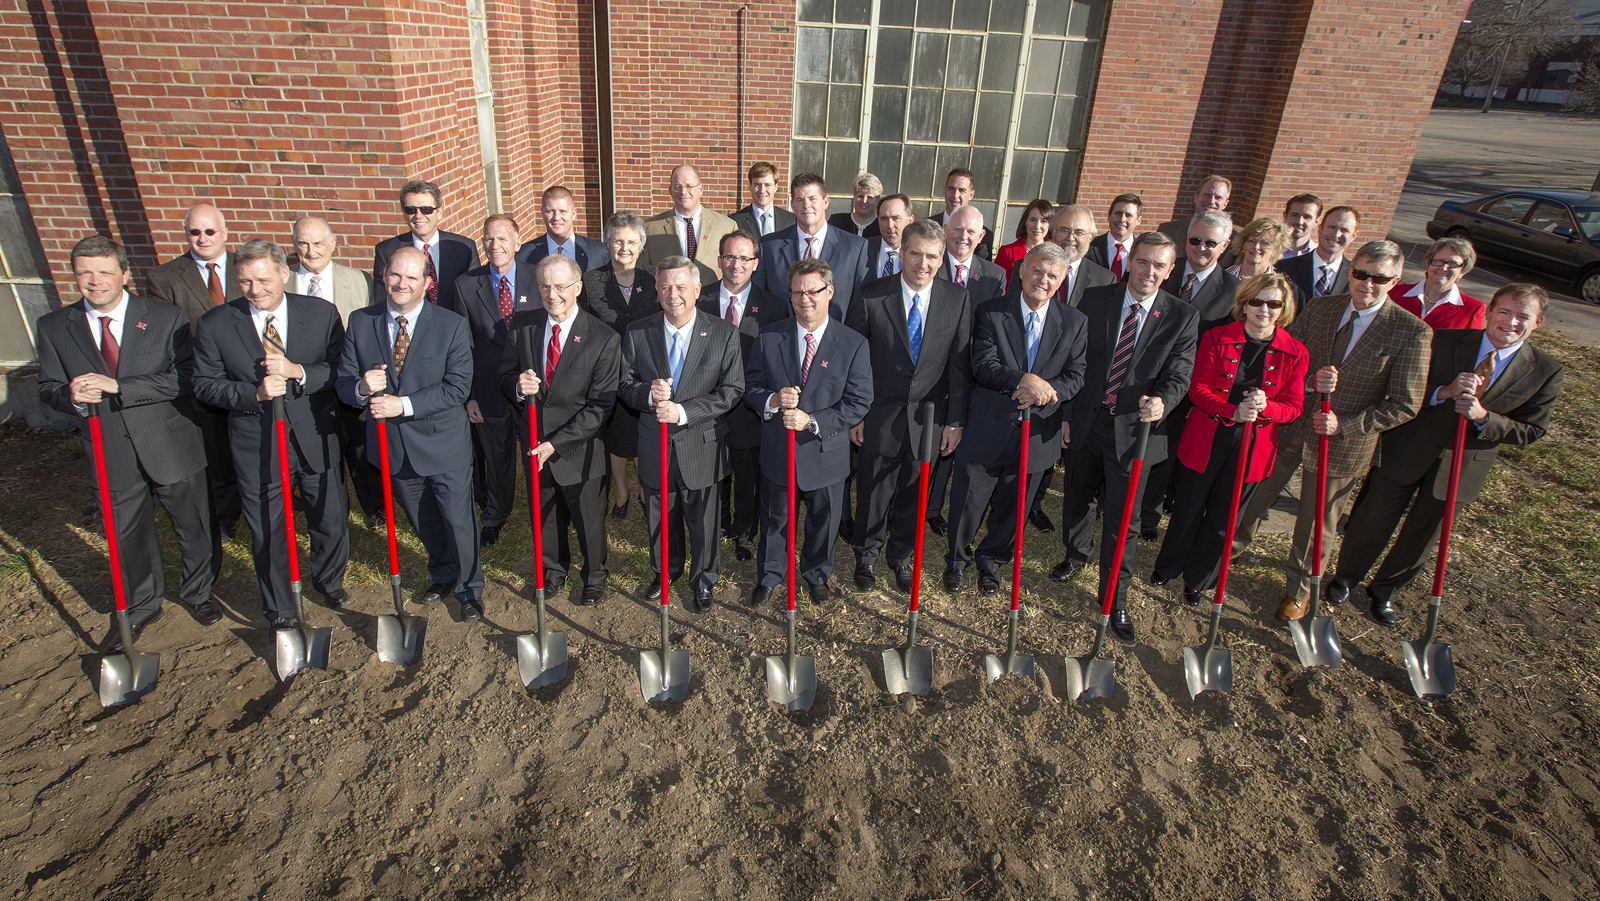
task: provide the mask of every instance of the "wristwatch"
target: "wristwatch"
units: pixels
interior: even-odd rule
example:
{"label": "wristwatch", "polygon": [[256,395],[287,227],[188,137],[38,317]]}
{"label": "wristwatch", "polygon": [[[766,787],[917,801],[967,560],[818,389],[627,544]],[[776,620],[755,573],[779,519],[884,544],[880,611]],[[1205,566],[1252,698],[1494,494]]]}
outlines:
{"label": "wristwatch", "polygon": [[820,437],[820,430],[817,422],[814,417],[808,419],[806,430],[807,431],[814,436]]}

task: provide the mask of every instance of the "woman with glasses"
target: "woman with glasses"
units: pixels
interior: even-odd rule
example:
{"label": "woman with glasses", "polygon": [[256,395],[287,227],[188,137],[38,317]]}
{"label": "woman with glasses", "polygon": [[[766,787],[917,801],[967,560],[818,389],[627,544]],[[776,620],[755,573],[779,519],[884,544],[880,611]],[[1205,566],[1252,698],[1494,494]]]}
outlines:
{"label": "woman with glasses", "polygon": [[1050,201],[1043,199],[1035,199],[1024,210],[1015,232],[1016,240],[1000,248],[994,261],[1005,274],[1008,285],[1014,269],[1029,252],[1049,237],[1056,211]]}
{"label": "woman with glasses", "polygon": [[[1225,533],[1239,453],[1249,453],[1241,507],[1257,484],[1271,472],[1276,457],[1278,425],[1292,422],[1301,415],[1309,353],[1285,328],[1294,318],[1293,289],[1287,278],[1275,271],[1249,278],[1236,290],[1232,322],[1212,329],[1201,336],[1189,396],[1193,405],[1177,451],[1178,466],[1173,478],[1174,503],[1169,525],[1151,577],[1151,584],[1161,586],[1182,575],[1184,603],[1197,607],[1202,593],[1215,585],[1219,565],[1230,544]],[[1241,446],[1242,423],[1255,422],[1252,446],[1247,450]]]}
{"label": "woman with glasses", "polygon": [[[653,274],[639,262],[645,230],[644,221],[634,211],[624,210],[614,214],[605,224],[604,238],[610,259],[608,263],[584,275],[580,305],[618,334],[623,334],[630,323],[660,312]],[[606,434],[606,446],[609,452],[613,503],[612,518],[620,519],[626,517],[629,501],[627,461],[638,456],[636,414],[620,403],[615,406]]]}
{"label": "woman with glasses", "polygon": [[1436,242],[1425,255],[1425,280],[1413,285],[1398,285],[1389,295],[1398,305],[1420,318],[1433,329],[1483,329],[1486,321],[1486,307],[1484,303],[1460,291],[1457,282],[1474,268],[1475,252],[1471,242],[1461,238],[1447,237]]}
{"label": "woman with glasses", "polygon": [[1289,231],[1283,223],[1271,217],[1260,217],[1251,222],[1239,233],[1235,249],[1238,254],[1237,261],[1226,270],[1243,281],[1273,271],[1274,265],[1288,247],[1291,239]]}

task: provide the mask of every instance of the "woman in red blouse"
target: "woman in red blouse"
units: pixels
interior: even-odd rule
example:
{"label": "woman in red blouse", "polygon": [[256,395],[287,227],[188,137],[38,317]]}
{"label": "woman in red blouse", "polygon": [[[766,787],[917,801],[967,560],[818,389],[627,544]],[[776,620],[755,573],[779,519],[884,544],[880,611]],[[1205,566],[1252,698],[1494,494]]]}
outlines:
{"label": "woman in red blouse", "polygon": [[1000,248],[995,258],[995,262],[1006,276],[1008,286],[1016,266],[1031,249],[1048,238],[1055,212],[1053,205],[1048,200],[1036,199],[1025,208],[1015,234],[1017,240]]}
{"label": "woman in red blouse", "polygon": [[1189,395],[1194,407],[1185,426],[1177,453],[1178,465],[1173,477],[1174,497],[1171,519],[1151,577],[1152,585],[1164,585],[1181,574],[1185,604],[1197,606],[1202,592],[1214,587],[1222,555],[1231,546],[1225,532],[1240,447],[1241,422],[1256,422],[1241,501],[1246,503],[1255,485],[1270,473],[1276,456],[1277,425],[1290,423],[1302,414],[1308,350],[1284,328],[1294,319],[1293,287],[1281,273],[1269,272],[1246,280],[1236,292],[1232,322],[1209,330],[1200,339]]}

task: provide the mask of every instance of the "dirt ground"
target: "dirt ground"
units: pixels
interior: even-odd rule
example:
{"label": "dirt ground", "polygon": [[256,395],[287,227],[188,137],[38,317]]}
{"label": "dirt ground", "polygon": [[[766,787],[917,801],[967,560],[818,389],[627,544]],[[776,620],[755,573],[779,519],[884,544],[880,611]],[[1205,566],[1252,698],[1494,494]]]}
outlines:
{"label": "dirt ground", "polygon": [[[766,701],[763,656],[783,649],[782,614],[743,609],[754,570],[728,553],[714,613],[673,612],[673,642],[692,652],[692,687],[686,702],[649,707],[638,690],[638,653],[657,639],[656,606],[644,601],[643,523],[637,504],[613,538],[611,596],[593,610],[555,599],[553,627],[568,632],[573,666],[566,681],[530,694],[518,682],[514,635],[533,629],[524,519],[488,554],[487,619],[466,626],[453,602],[430,608],[422,663],[405,671],[376,659],[374,615],[390,604],[379,536],[356,525],[349,612],[312,608],[312,620],[335,625],[331,667],[278,683],[243,541],[230,545],[219,592],[230,618],[204,630],[174,604],[141,644],[162,654],[159,687],[136,705],[102,710],[94,686],[111,600],[99,519],[73,436],[0,428],[0,578],[9,610],[0,633],[0,751],[7,800],[0,815],[0,892],[15,898],[918,899],[1258,898],[1263,899],[1580,899],[1600,896],[1599,616],[1587,574],[1557,579],[1492,530],[1522,507],[1529,478],[1499,477],[1465,521],[1450,575],[1442,637],[1453,645],[1460,683],[1452,697],[1419,702],[1410,691],[1397,643],[1419,634],[1426,584],[1406,591],[1401,628],[1388,631],[1350,604],[1335,613],[1347,658],[1339,670],[1301,668],[1284,629],[1272,620],[1286,544],[1270,537],[1237,569],[1222,624],[1236,673],[1233,694],[1187,695],[1180,651],[1204,641],[1202,615],[1141,581],[1130,596],[1141,643],[1114,647],[1117,692],[1109,702],[1063,703],[1063,655],[1085,655],[1092,638],[1093,570],[1063,589],[1044,577],[1060,554],[1059,534],[1029,537],[1021,649],[1037,656],[1044,678],[985,683],[981,657],[1004,648],[1004,599],[938,589],[944,540],[929,537],[922,639],[936,649],[935,689],[919,701],[885,693],[879,652],[904,638],[904,597],[890,587],[801,613],[802,652],[815,654],[820,688],[812,711],[793,714]],[[402,556],[411,590],[426,574],[414,539]],[[1594,434],[1571,425],[1563,439],[1593,448]],[[835,587],[849,578],[850,553],[841,543]],[[1147,573],[1155,548],[1143,547],[1135,572]]]}

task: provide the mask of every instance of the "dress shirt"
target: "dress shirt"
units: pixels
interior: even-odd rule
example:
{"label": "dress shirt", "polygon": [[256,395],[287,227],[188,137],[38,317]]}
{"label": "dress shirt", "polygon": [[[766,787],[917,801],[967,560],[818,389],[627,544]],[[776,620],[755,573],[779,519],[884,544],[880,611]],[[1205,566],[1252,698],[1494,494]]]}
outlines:
{"label": "dress shirt", "polygon": [[[413,247],[429,256],[432,263],[434,273],[440,273],[441,260],[439,248],[440,238],[440,233],[436,230],[429,240],[425,242],[413,235]],[[408,316],[408,323],[412,322]]]}
{"label": "dress shirt", "polygon": [[917,297],[917,306],[922,316],[925,332],[927,327],[927,316],[929,297],[933,287],[931,283],[922,289],[913,289],[902,276],[901,280],[902,290],[903,312],[909,324],[913,302],[913,297]]}
{"label": "dress shirt", "polygon": [[[665,329],[664,338],[670,373],[670,364],[674,344],[681,340],[685,364],[686,364],[695,321],[692,317],[687,325],[680,329],[675,327],[664,316],[664,323]],[[687,424],[687,416],[683,406],[678,404],[679,413],[676,425],[683,426]]]}
{"label": "dress shirt", "polygon": [[720,317],[726,321],[730,302],[734,307],[738,317],[738,321],[742,324],[749,295],[750,283],[746,283],[745,287],[737,293],[731,291],[725,282],[719,282],[719,305]]}
{"label": "dress shirt", "polygon": [[[557,322],[550,320],[548,316],[542,340],[539,346],[541,350],[548,347],[553,328],[559,326],[561,330],[559,334],[558,345],[559,350],[564,353],[570,331],[579,309],[575,305],[572,312],[565,320]],[[535,372],[541,379],[541,390],[549,390],[549,386],[543,384],[543,372]],[[528,398],[519,391],[516,396],[519,402],[524,402]]]}
{"label": "dress shirt", "polygon": [[[975,255],[970,256],[965,260],[959,260],[947,252],[947,259],[950,265],[952,280],[953,282],[957,274],[957,266],[965,267],[965,271],[962,275],[964,279],[969,280],[973,277],[973,271],[974,265],[972,260]],[[962,284],[958,280],[956,284]]]}
{"label": "dress shirt", "polygon": [[752,204],[752,211],[756,221],[758,232],[758,237],[763,237],[775,231],[775,206],[765,208]]}
{"label": "dress shirt", "polygon": [[209,262],[203,260],[191,251],[190,258],[197,266],[202,283],[209,284],[210,266],[215,265],[219,279],[224,288],[224,296],[227,292],[228,278],[227,265],[227,253],[222,253],[216,260]]}
{"label": "dress shirt", "polygon": [[255,332],[264,349],[266,348],[265,335],[265,329],[268,317],[272,317],[272,322],[286,350],[288,341],[287,310],[286,303],[280,300],[279,306],[275,309],[270,311],[261,310],[247,302]]}
{"label": "dress shirt", "polygon": [[[398,334],[398,324],[395,318],[399,315],[405,315],[407,322],[407,333],[414,338],[420,321],[428,304],[425,299],[405,314],[399,314],[392,305],[386,304],[386,321],[391,352]],[[403,406],[403,416],[410,417],[414,415],[411,399],[407,396],[399,396]],[[363,407],[370,403],[370,395],[362,395],[358,385],[357,396],[358,401]]]}
{"label": "dress shirt", "polygon": [[674,223],[680,242],[681,253],[688,257],[688,233],[685,229],[685,221],[692,222],[693,232],[697,241],[697,251],[699,238],[702,233],[701,224],[703,208],[686,217],[674,209],[673,213]]}
{"label": "dress shirt", "polygon": [[[803,368],[805,357],[805,335],[813,335],[817,351],[820,351],[823,336],[829,324],[830,317],[824,317],[823,323],[814,331],[808,332],[797,321],[796,328],[796,334],[797,358]],[[770,419],[777,411],[777,391],[770,393],[763,419]],[[816,364],[815,357],[812,365]]]}
{"label": "dress shirt", "polygon": [[1216,269],[1215,264],[1201,271],[1194,271],[1191,264],[1186,261],[1185,266],[1185,281],[1191,274],[1195,276],[1195,281],[1191,289],[1191,297],[1199,292],[1204,283]]}
{"label": "dress shirt", "polygon": [[1313,239],[1309,239],[1305,244],[1298,248],[1294,247],[1290,247],[1285,250],[1280,258],[1282,260],[1291,259],[1314,251],[1317,247],[1317,242]]}
{"label": "dress shirt", "polygon": [[1024,342],[1023,349],[1025,362],[1029,343],[1028,326],[1029,316],[1035,313],[1039,316],[1039,337],[1042,343],[1042,333],[1049,309],[1048,304],[1036,311],[1029,306],[1025,298],[1019,297],[1019,306],[1024,335]]}
{"label": "dress shirt", "polygon": [[1331,286],[1345,260],[1342,255],[1336,254],[1332,262],[1325,262],[1320,254],[1313,254],[1313,271],[1311,280],[1313,288],[1322,281],[1324,270],[1330,270],[1329,281]]}
{"label": "dress shirt", "polygon": [[[1353,304],[1348,305],[1345,314],[1341,317],[1340,328],[1349,320],[1353,312],[1356,318],[1352,328],[1351,337],[1346,349],[1345,359],[1351,350],[1355,348],[1367,328],[1375,318],[1378,312],[1387,301],[1382,300],[1365,310],[1356,311]],[[1341,365],[1343,361],[1330,361],[1330,365],[1337,366]]]}
{"label": "dress shirt", "polygon": [[1131,244],[1136,236],[1130,231],[1129,235],[1125,240],[1119,241],[1108,232],[1105,237],[1108,251],[1104,266],[1109,271],[1118,254],[1118,248],[1121,248],[1124,272],[1127,272],[1131,258]]}
{"label": "dress shirt", "polygon": [[[313,273],[301,263],[295,273],[295,293],[307,296],[314,296],[329,302],[333,303],[333,272],[331,264],[320,273]],[[310,288],[311,280],[314,275],[319,278],[318,289],[315,293]]]}
{"label": "dress shirt", "polygon": [[1123,302],[1120,310],[1117,325],[1119,335],[1120,333],[1121,325],[1127,316],[1131,307],[1138,309],[1135,339],[1136,344],[1148,320],[1155,295],[1142,301],[1133,296],[1130,289],[1125,289]]}
{"label": "dress shirt", "polygon": [[892,248],[885,242],[881,242],[872,272],[869,275],[869,280],[881,276],[890,251],[895,254],[895,275],[903,270],[904,263],[900,248]]}
{"label": "dress shirt", "polygon": [[551,256],[562,255],[575,260],[575,240],[570,235],[564,243],[556,241],[553,235],[547,233],[546,237],[547,247],[547,255]]}
{"label": "dress shirt", "polygon": [[[1405,296],[1419,298],[1419,304],[1422,310],[1420,318],[1425,319],[1437,307],[1448,304],[1460,306],[1464,305],[1461,295],[1457,287],[1452,286],[1446,294],[1436,303],[1430,307],[1424,296],[1424,283],[1420,282],[1410,289]],[[1483,354],[1479,353],[1480,360]]]}
{"label": "dress shirt", "polygon": [[491,285],[496,301],[496,309],[498,309],[498,292],[502,281],[507,282],[514,305],[517,297],[517,286],[515,277],[516,267],[514,262],[509,270],[503,274],[496,271],[492,266],[490,267]]}
{"label": "dress shirt", "polygon": [[807,235],[801,227],[796,226],[797,236],[797,260],[805,259],[808,238],[815,238],[813,253],[816,259],[821,259],[830,227],[824,222],[814,235]]}
{"label": "dress shirt", "polygon": [[1063,278],[1063,282],[1059,291],[1059,296],[1064,302],[1072,297],[1071,293],[1082,258],[1078,260],[1070,263],[1069,264]]}
{"label": "dress shirt", "polygon": [[[99,312],[85,300],[82,305],[85,310],[90,333],[97,349],[100,347],[102,327],[100,321],[103,317],[110,321],[110,329],[120,349],[124,344],[123,335],[128,297],[129,296],[125,290],[115,307],[103,313]],[[78,414],[86,417],[88,413],[87,404],[75,404]]]}

